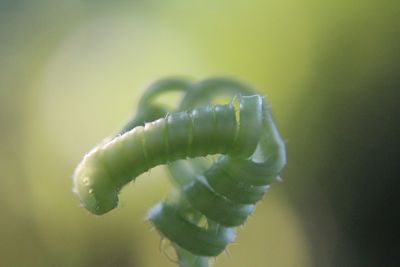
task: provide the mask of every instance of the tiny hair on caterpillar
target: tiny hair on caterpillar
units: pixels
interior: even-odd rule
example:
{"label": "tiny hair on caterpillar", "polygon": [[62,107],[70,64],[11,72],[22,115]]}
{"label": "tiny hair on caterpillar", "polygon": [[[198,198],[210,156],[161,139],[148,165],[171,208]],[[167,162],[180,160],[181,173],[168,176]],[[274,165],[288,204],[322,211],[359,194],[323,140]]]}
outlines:
{"label": "tiny hair on caterpillar", "polygon": [[[286,163],[286,153],[285,144],[275,124],[267,100],[254,89],[248,85],[229,78],[217,77],[193,83],[183,79],[171,78],[159,80],[148,87],[139,102],[136,114],[116,135],[92,149],[82,160],[76,168],[73,178],[73,187],[83,206],[93,214],[101,215],[110,211],[118,206],[118,194],[123,187],[141,174],[158,165],[165,164],[176,188],[174,196],[160,202],[148,212],[148,218],[161,235],[170,240],[177,253],[179,266],[208,267],[208,258],[218,256],[235,238],[235,227],[242,225],[254,211],[256,203],[261,200],[273,181],[278,179],[282,170]],[[177,107],[172,110],[154,100],[172,91],[181,93],[181,100]],[[230,101],[220,104],[215,102],[224,97]],[[215,159],[211,162],[205,158],[210,155]]]}

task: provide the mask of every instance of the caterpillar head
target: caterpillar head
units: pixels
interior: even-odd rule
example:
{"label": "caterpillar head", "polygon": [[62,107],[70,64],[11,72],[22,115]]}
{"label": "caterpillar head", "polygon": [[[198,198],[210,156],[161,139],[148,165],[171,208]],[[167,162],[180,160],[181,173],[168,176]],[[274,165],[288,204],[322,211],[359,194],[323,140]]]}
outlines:
{"label": "caterpillar head", "polygon": [[97,215],[103,214],[117,207],[118,203],[118,191],[116,187],[102,162],[100,162],[100,154],[96,148],[87,154],[78,166],[75,171],[73,179],[74,181],[74,192],[76,192],[80,199],[83,206],[91,212]]}

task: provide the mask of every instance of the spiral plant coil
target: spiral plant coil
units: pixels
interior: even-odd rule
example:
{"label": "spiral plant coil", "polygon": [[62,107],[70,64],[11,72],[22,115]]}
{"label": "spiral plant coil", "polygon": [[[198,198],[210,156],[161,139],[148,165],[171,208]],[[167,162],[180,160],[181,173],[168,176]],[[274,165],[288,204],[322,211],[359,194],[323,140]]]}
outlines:
{"label": "spiral plant coil", "polygon": [[[84,207],[94,214],[101,215],[118,206],[118,195],[122,187],[143,173],[160,164],[166,164],[176,187],[173,196],[161,202],[149,211],[148,218],[163,237],[170,240],[177,253],[179,265],[183,267],[201,267],[208,266],[208,257],[218,256],[235,238],[235,227],[243,224],[255,208],[255,204],[261,200],[273,180],[278,179],[281,171],[286,163],[285,145],[275,125],[266,99],[249,86],[227,78],[211,78],[194,84],[182,79],[166,79],[155,82],[147,89],[139,102],[137,114],[117,135],[105,141],[90,151],[79,164],[74,174],[74,188]],[[172,91],[180,92],[182,96],[179,106],[173,110],[154,101]],[[222,105],[214,104],[223,97],[230,98],[229,102]],[[207,155],[214,155],[212,164]]]}

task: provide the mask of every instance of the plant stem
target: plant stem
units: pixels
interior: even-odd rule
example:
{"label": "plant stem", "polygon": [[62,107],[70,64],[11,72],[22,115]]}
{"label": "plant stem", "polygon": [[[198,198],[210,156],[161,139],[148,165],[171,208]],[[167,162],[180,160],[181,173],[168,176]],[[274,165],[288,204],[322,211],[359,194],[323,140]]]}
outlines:
{"label": "plant stem", "polygon": [[194,255],[186,250],[178,247],[176,249],[179,260],[179,266],[182,267],[207,267],[209,266],[208,261],[208,257],[202,256],[198,256]]}

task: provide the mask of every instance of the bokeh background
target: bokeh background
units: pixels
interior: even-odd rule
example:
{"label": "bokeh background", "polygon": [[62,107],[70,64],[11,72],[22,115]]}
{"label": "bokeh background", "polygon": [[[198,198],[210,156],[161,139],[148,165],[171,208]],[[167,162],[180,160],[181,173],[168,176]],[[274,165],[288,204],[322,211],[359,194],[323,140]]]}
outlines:
{"label": "bokeh background", "polygon": [[120,208],[104,216],[93,216],[79,206],[79,200],[71,193],[73,169],[86,151],[121,127],[133,113],[142,90],[151,82],[162,77],[180,75],[196,80],[219,75],[229,75],[253,84],[269,97],[277,122],[287,142],[289,163],[283,175],[284,182],[275,184],[244,227],[238,230],[238,245],[230,246],[230,256],[223,254],[216,259],[216,266],[250,267],[391,266],[399,266],[399,212],[400,172],[398,155],[400,128],[400,5],[398,1],[356,0],[320,1],[315,0],[187,1],[95,1],[91,0],[49,1],[0,0],[0,266],[175,266],[159,249],[160,238],[145,220],[146,210],[168,194],[170,187],[166,173],[159,167],[139,177],[135,185],[123,189]]}

